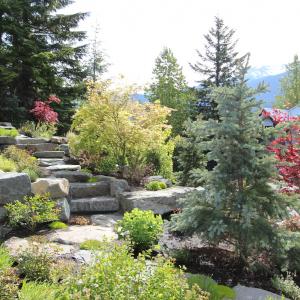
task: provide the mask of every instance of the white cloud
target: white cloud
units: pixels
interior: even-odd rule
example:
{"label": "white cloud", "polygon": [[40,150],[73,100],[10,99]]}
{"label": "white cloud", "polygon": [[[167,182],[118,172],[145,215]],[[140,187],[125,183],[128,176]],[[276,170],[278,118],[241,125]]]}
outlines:
{"label": "white cloud", "polygon": [[299,27],[299,21],[300,1],[296,0],[201,0],[76,0],[72,6],[66,9],[67,12],[90,11],[90,17],[81,23],[81,27],[92,34],[94,25],[96,21],[100,24],[102,45],[106,49],[111,65],[109,73],[112,77],[120,73],[124,74],[130,82],[144,84],[151,79],[151,74],[155,59],[164,46],[171,47],[183,68],[189,82],[194,83],[198,76],[190,68],[188,63],[197,60],[195,49],[201,50],[204,42],[203,36],[213,24],[213,17],[217,15],[223,18],[227,25],[236,30],[236,36],[239,40],[238,49],[242,55],[247,52],[251,53],[251,65],[257,68],[267,65],[272,69],[276,69],[292,60],[295,53],[300,54]]}

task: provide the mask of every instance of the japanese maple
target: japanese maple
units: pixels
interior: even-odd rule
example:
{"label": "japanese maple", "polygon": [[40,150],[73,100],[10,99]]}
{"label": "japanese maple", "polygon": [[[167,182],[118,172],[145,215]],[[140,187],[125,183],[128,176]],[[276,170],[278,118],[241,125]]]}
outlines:
{"label": "japanese maple", "polygon": [[269,146],[270,151],[274,152],[276,158],[278,162],[277,167],[281,176],[287,185],[287,187],[282,189],[283,192],[291,193],[290,192],[300,193],[300,117],[290,117],[286,114],[279,111],[277,112],[275,111],[272,116],[272,119],[275,120],[277,137],[273,140]]}
{"label": "japanese maple", "polygon": [[53,109],[50,105],[51,103],[55,103],[59,104],[61,101],[59,98],[54,95],[50,95],[46,101],[38,100],[37,99],[34,103],[34,108],[30,111],[34,116],[38,122],[55,123],[59,122],[58,121],[58,114]]}

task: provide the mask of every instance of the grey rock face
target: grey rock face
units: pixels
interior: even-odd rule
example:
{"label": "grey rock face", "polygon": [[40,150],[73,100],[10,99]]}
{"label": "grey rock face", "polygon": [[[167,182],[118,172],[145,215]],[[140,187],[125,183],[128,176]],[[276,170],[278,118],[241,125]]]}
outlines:
{"label": "grey rock face", "polygon": [[152,176],[146,177],[144,181],[145,181],[146,184],[152,181],[157,181],[165,183],[167,187],[171,187],[172,185],[172,184],[171,180],[170,180],[158,175],[159,176]]}
{"label": "grey rock face", "polygon": [[127,181],[123,179],[115,179],[115,178],[110,181],[110,192],[111,196],[117,197],[120,193],[130,191],[130,188]]}
{"label": "grey rock face", "polygon": [[71,213],[69,204],[66,198],[62,198],[64,199],[59,199],[57,202],[57,204],[60,209],[60,220],[64,222],[66,222],[70,219],[70,215]]}
{"label": "grey rock face", "polygon": [[118,197],[120,205],[123,211],[130,211],[135,208],[138,208],[142,210],[152,210],[156,214],[163,214],[171,212],[180,206],[177,202],[177,200],[184,197],[188,194],[196,190],[199,190],[203,188],[182,187],[180,186],[175,186],[170,188],[162,190],[156,191],[149,191],[141,190],[143,191],[126,192],[119,194]]}
{"label": "grey rock face", "polygon": [[35,152],[48,151],[55,151],[57,149],[57,145],[52,143],[42,143],[38,144],[17,144],[17,147],[21,149],[23,149],[29,151]]}
{"label": "grey rock face", "polygon": [[60,146],[59,144],[59,149],[60,151],[64,151],[65,155],[68,156],[70,155],[69,147],[68,144],[61,144]]}
{"label": "grey rock face", "polygon": [[38,158],[63,158],[64,156],[64,152],[62,151],[38,151],[40,152],[35,152],[33,155]]}
{"label": "grey rock face", "polygon": [[87,183],[71,183],[70,186],[70,195],[71,199],[82,198],[93,197],[109,195],[110,191],[110,186],[109,182],[101,181],[103,182]]}
{"label": "grey rock face", "polygon": [[16,139],[14,137],[6,136],[0,136],[0,145],[15,145],[16,143]]}
{"label": "grey rock face", "polygon": [[70,202],[71,212],[75,213],[96,212],[111,212],[118,211],[119,207],[119,203],[117,199],[113,197],[103,196],[99,196],[101,197],[82,198],[78,199],[72,199]]}
{"label": "grey rock face", "polygon": [[6,214],[6,209],[5,208],[0,206],[0,223],[4,221],[5,221],[7,213]]}
{"label": "grey rock face", "polygon": [[48,140],[44,138],[33,138],[22,136],[24,137],[17,137],[16,140],[17,144],[24,144],[22,145],[27,144],[27,145],[30,144],[40,144],[48,142]]}
{"label": "grey rock face", "polygon": [[7,203],[12,202],[16,200],[22,200],[25,196],[30,194],[31,192],[31,184],[29,176],[25,173],[0,173],[0,205],[3,205]]}
{"label": "grey rock face", "polygon": [[46,167],[58,165],[63,165],[65,164],[64,159],[50,158],[51,159],[47,158],[49,159],[44,158],[40,158],[39,160],[38,158],[38,162],[39,166],[44,167]]}
{"label": "grey rock face", "polygon": [[54,136],[51,138],[51,142],[53,143],[60,144],[66,144],[68,143],[68,139],[65,137]]}
{"label": "grey rock face", "polygon": [[92,176],[91,174],[86,173],[78,171],[59,171],[57,172],[53,172],[55,173],[51,174],[57,178],[65,178],[71,183],[77,182],[81,182],[83,183],[88,181]]}
{"label": "grey rock face", "polygon": [[51,198],[55,199],[56,198],[60,198],[68,196],[69,192],[69,183],[67,179],[63,178],[39,178],[33,183],[32,184],[32,191],[35,195],[49,193],[51,197]]}
{"label": "grey rock face", "polygon": [[80,165],[64,165],[60,164],[58,165],[54,165],[47,167],[46,166],[46,170],[52,173],[52,172],[63,171],[78,171],[82,168],[81,167]]}

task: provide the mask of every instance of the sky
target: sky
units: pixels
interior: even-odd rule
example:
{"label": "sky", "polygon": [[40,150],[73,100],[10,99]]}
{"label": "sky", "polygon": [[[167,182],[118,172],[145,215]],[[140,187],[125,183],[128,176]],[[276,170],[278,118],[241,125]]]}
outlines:
{"label": "sky", "polygon": [[183,70],[189,84],[194,85],[200,76],[190,68],[189,63],[194,63],[197,59],[196,49],[203,51],[205,41],[203,37],[214,24],[214,16],[218,16],[224,19],[225,24],[236,31],[235,36],[238,40],[237,49],[240,54],[251,53],[250,63],[254,70],[263,71],[264,74],[275,74],[284,71],[284,65],[292,61],[295,54],[300,55],[300,22],[299,18],[300,0],[75,0],[72,5],[63,10],[68,13],[81,12],[89,12],[90,16],[80,23],[80,28],[87,31],[90,38],[92,38],[97,23],[100,29],[99,37],[103,48],[107,56],[107,60],[110,64],[107,76],[113,78],[124,75],[128,82],[137,84],[142,87],[151,81],[155,59],[165,46],[171,48]]}

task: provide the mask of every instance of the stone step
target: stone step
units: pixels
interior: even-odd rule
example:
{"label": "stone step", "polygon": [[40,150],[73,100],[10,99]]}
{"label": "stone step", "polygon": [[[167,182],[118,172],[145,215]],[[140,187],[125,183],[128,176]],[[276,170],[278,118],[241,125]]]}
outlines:
{"label": "stone step", "polygon": [[65,163],[64,159],[50,158],[51,159],[41,158],[37,160],[39,161],[38,162],[39,166],[43,167],[47,167],[57,165],[64,165]]}
{"label": "stone step", "polygon": [[117,199],[113,197],[105,196],[100,197],[82,198],[76,199],[72,199],[70,203],[70,208],[72,213],[76,213],[101,212],[114,212],[119,210],[119,203]]}
{"label": "stone step", "polygon": [[88,181],[92,176],[91,174],[82,172],[80,171],[60,171],[52,173],[53,176],[57,178],[65,178],[71,183],[79,182],[84,183]]}
{"label": "stone step", "polygon": [[51,173],[53,173],[59,171],[78,171],[82,168],[81,167],[80,165],[70,165],[66,164],[64,165],[54,165],[44,168]]}
{"label": "stone step", "polygon": [[35,152],[33,155],[38,158],[63,158],[64,156],[64,151],[38,151],[40,152]]}
{"label": "stone step", "polygon": [[71,199],[85,198],[101,196],[110,195],[110,183],[106,181],[101,181],[103,182],[87,183],[71,183],[70,186],[70,190],[69,194]]}
{"label": "stone step", "polygon": [[45,138],[32,138],[23,136],[21,137],[17,137],[16,139],[16,143],[19,144],[38,144],[47,143],[49,140]]}
{"label": "stone step", "polygon": [[17,141],[16,142],[16,138],[8,136],[0,136],[0,145],[15,145]]}
{"label": "stone step", "polygon": [[49,143],[42,143],[38,144],[17,144],[17,147],[21,149],[23,149],[28,151],[37,152],[49,151],[53,151],[57,150],[57,144]]}

